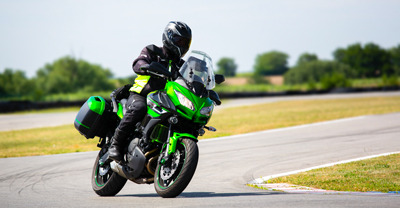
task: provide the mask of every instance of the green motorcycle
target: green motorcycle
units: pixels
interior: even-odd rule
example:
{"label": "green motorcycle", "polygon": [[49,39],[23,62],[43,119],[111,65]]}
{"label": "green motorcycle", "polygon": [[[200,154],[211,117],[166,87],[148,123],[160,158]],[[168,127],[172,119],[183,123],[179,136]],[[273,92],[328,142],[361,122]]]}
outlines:
{"label": "green motorcycle", "polygon": [[[114,91],[111,95],[111,104],[98,95],[89,98],[78,113],[74,123],[77,130],[87,138],[101,137],[97,146],[101,148],[94,165],[92,175],[92,188],[99,196],[114,196],[122,189],[127,180],[140,184],[154,184],[156,192],[162,197],[175,197],[182,193],[192,179],[196,169],[199,155],[197,146],[198,136],[204,135],[205,130],[216,131],[213,127],[206,125],[210,119],[215,105],[220,105],[221,101],[215,91],[211,90],[215,87],[215,83],[219,84],[224,81],[223,75],[214,75],[211,59],[205,52],[193,51],[180,70],[178,76],[174,75],[159,63],[154,62],[141,68],[151,74],[167,80],[165,88],[148,94],[147,99],[147,113],[143,121],[137,124],[135,132],[130,136],[129,144],[124,151],[124,160],[118,163],[108,158],[108,149],[112,143],[111,139],[117,126],[124,115],[127,96],[116,96]],[[117,91],[118,95],[124,94],[123,91]]]}

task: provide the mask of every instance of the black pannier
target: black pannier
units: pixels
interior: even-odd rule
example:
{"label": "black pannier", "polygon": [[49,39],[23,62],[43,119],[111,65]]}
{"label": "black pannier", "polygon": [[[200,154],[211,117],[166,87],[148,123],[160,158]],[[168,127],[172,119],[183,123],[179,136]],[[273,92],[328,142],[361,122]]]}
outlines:
{"label": "black pannier", "polygon": [[107,137],[107,131],[110,124],[110,120],[112,113],[112,108],[110,104],[100,96],[92,96],[83,104],[75,119],[74,124],[75,128],[83,135],[88,139],[97,136],[101,138]]}

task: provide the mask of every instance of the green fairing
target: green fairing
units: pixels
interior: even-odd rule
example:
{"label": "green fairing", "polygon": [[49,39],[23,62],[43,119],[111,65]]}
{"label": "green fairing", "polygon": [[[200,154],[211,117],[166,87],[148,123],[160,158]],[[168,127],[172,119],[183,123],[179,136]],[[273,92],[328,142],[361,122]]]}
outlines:
{"label": "green fairing", "polygon": [[[173,103],[175,105],[177,113],[182,117],[188,120],[190,120],[201,125],[205,125],[211,117],[207,116],[201,114],[200,112],[203,107],[209,107],[213,105],[213,103],[210,98],[206,97],[201,98],[195,95],[189,90],[179,84],[175,82],[167,82],[164,90]],[[190,138],[197,141],[197,138],[191,134],[187,133],[181,133],[173,132],[173,136],[169,138],[168,154],[175,153],[177,144],[179,139],[183,137]],[[191,101],[195,109],[194,111],[181,104],[177,95],[175,91],[182,93],[185,97]],[[160,115],[154,111],[148,106],[147,111],[148,114],[153,117],[159,117]],[[158,103],[149,98],[150,101],[156,103],[160,107]],[[153,142],[160,142],[156,139],[153,139]],[[152,92],[149,94],[156,93]]]}
{"label": "green fairing", "polygon": [[121,103],[118,103],[118,110],[117,114],[120,119],[124,118],[123,117],[123,107]]}
{"label": "green fairing", "polygon": [[[210,98],[206,97],[201,98],[195,95],[189,90],[179,84],[175,82],[168,82],[165,87],[167,94],[171,100],[177,108],[177,112],[183,117],[189,120],[193,120],[196,123],[202,124],[206,124],[210,117],[208,116],[202,115],[200,114],[200,110],[204,107],[208,107],[212,105],[213,105],[213,103]],[[195,108],[195,112],[190,109],[180,104],[179,100],[174,90],[175,90],[180,92],[192,102]]]}
{"label": "green fairing", "polygon": [[161,115],[159,114],[154,111],[148,106],[147,107],[147,113],[154,118],[154,117],[158,117]]}
{"label": "green fairing", "polygon": [[188,137],[193,139],[197,141],[197,138],[194,136],[188,133],[180,133],[174,132],[172,137],[170,137],[169,144],[168,154],[175,153],[176,149],[176,145],[177,145],[179,139],[183,137]]}
{"label": "green fairing", "polygon": [[98,96],[92,96],[88,99],[87,103],[89,107],[90,110],[100,115],[102,115],[105,109],[105,101],[102,97]]}

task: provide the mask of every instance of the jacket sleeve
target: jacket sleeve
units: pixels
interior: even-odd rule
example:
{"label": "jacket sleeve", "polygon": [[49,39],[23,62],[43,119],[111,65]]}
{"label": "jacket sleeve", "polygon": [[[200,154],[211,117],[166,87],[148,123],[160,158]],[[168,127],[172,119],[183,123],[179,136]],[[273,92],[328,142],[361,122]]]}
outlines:
{"label": "jacket sleeve", "polygon": [[147,75],[147,73],[139,68],[144,65],[149,64],[152,62],[152,58],[146,47],[141,51],[141,52],[138,58],[135,59],[132,65],[132,68],[135,73],[141,75]]}

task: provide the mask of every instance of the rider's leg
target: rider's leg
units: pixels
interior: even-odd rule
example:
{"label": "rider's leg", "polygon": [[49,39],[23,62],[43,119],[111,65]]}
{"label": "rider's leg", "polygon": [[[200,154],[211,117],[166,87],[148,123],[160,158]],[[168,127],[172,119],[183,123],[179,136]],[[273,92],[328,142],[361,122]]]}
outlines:
{"label": "rider's leg", "polygon": [[145,97],[135,93],[131,92],[130,96],[126,104],[127,109],[126,113],[120,123],[116,130],[112,140],[112,143],[109,149],[109,157],[114,160],[120,161],[123,159],[121,154],[123,149],[126,145],[128,137],[135,130],[135,126],[138,122],[142,121],[146,113],[146,101]]}

